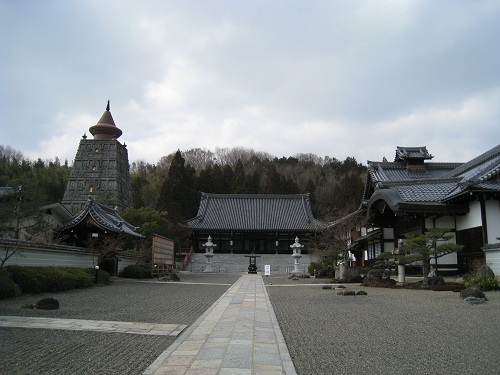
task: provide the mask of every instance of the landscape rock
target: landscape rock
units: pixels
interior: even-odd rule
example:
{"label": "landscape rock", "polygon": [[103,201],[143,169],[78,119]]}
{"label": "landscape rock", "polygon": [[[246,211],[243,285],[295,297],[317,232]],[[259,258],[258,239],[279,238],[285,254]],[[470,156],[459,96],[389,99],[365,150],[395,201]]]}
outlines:
{"label": "landscape rock", "polygon": [[475,278],[482,279],[493,277],[495,277],[495,275],[493,271],[488,265],[484,264],[483,263],[477,270],[475,274]]}
{"label": "landscape rock", "polygon": [[481,298],[486,298],[484,293],[482,292],[479,284],[475,284],[465,289],[460,292],[460,297],[464,299],[468,297]]}
{"label": "landscape rock", "polygon": [[486,302],[486,298],[485,298],[468,297],[464,299],[464,301],[470,304],[482,304]]}
{"label": "landscape rock", "polygon": [[54,310],[59,308],[59,301],[53,298],[45,298],[40,300],[35,304],[35,308],[39,309],[48,310]]}
{"label": "landscape rock", "polygon": [[169,274],[169,275],[162,278],[161,281],[180,281],[180,279],[174,272],[173,274]]}
{"label": "landscape rock", "polygon": [[432,288],[432,287],[441,286],[445,284],[445,282],[442,276],[433,276],[428,278],[428,286]]}

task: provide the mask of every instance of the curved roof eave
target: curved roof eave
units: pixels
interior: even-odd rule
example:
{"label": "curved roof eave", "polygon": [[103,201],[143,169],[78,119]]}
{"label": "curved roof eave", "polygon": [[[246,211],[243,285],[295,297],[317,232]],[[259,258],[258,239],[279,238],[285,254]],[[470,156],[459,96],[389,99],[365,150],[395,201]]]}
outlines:
{"label": "curved roof eave", "polygon": [[374,192],[370,198],[367,205],[367,211],[370,212],[374,203],[379,202],[377,201],[383,200],[394,212],[398,211],[398,206],[404,201],[400,195],[396,190],[392,189],[379,189]]}
{"label": "curved roof eave", "polygon": [[378,189],[372,196],[368,203],[367,210],[368,216],[372,213],[374,205],[381,201],[385,202],[390,209],[396,214],[404,214],[408,213],[423,214],[463,214],[467,212],[467,208],[464,206],[450,206],[445,203],[432,201],[410,202],[406,202],[395,189]]}

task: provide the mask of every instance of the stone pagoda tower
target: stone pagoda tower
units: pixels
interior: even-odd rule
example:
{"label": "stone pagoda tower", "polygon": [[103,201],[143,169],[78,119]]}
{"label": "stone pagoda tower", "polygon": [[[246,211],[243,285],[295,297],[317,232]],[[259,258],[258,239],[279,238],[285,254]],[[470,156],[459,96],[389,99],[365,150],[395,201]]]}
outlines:
{"label": "stone pagoda tower", "polygon": [[97,201],[106,206],[122,210],[132,205],[131,182],[130,183],[128,153],[124,142],[123,146],[117,139],[122,135],[122,131],[116,126],[110,111],[109,100],[106,109],[96,125],[89,128],[89,132],[93,135],[93,139],[87,139],[85,133],[80,142],[63,199],[61,203],[72,213],[76,214],[83,209],[90,195]]}

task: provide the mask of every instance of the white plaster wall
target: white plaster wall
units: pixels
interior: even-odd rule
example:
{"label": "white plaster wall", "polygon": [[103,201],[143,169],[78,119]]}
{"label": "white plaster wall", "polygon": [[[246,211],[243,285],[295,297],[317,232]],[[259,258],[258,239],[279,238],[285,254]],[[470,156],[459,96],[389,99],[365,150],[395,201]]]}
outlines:
{"label": "white plaster wall", "polygon": [[394,239],[394,230],[391,228],[384,228],[382,229],[383,233],[383,236],[385,240]]}
{"label": "white plaster wall", "polygon": [[[443,256],[439,258],[438,259],[438,264],[457,264],[457,260],[458,260],[457,256],[457,252],[455,252]],[[430,263],[434,264],[434,260]]]}
{"label": "white plaster wall", "polygon": [[491,268],[495,275],[495,276],[499,277],[500,275],[500,248],[498,249],[485,251],[485,256],[486,264]]}
{"label": "white plaster wall", "polygon": [[[93,268],[93,257],[91,253],[68,252],[48,249],[24,249],[24,250],[16,252],[13,256],[8,259],[5,265],[39,266],[66,266],[70,267]],[[5,249],[0,249],[0,257],[3,257],[5,253]]]}
{"label": "white plaster wall", "polygon": [[426,218],[425,224],[426,228],[434,228],[434,224],[436,228],[446,228],[455,229],[455,218],[452,216],[443,216],[445,217],[440,217],[438,218],[434,221],[432,217],[428,218]]}
{"label": "white plaster wall", "polygon": [[124,269],[125,268],[130,265],[136,265],[138,262],[138,258],[134,258],[122,257],[119,256],[118,259],[117,274],[120,274]]}
{"label": "white plaster wall", "polygon": [[477,201],[472,201],[469,205],[470,210],[468,214],[463,216],[457,216],[457,225],[456,230],[462,230],[477,227],[482,225],[481,218],[481,214],[480,203]]}
{"label": "white plaster wall", "polygon": [[500,242],[496,239],[500,236],[500,202],[496,200],[485,200],[486,216],[487,224],[488,240],[489,244]]}
{"label": "white plaster wall", "polygon": [[394,248],[395,248],[394,243],[393,241],[389,242],[384,242],[384,252],[393,252]]}

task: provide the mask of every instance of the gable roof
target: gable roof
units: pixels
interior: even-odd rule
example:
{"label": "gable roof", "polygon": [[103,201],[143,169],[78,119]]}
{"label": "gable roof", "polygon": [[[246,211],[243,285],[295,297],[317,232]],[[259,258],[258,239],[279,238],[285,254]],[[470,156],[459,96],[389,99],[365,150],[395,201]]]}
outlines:
{"label": "gable roof", "polygon": [[[473,191],[483,191],[496,192],[500,191],[500,144],[466,163],[440,163],[422,162],[422,168],[416,170],[408,167],[411,165],[397,155],[401,153],[401,147],[396,152],[396,158],[394,162],[368,162],[363,205],[369,210],[382,200],[395,212],[405,213],[416,212],[441,213],[466,213],[466,207],[462,204],[451,204],[451,200],[457,197]],[[429,159],[430,155],[425,148],[405,148],[407,156],[421,155],[422,159]]]}
{"label": "gable roof", "polygon": [[323,229],[326,224],[313,217],[310,202],[309,194],[276,195],[254,194],[216,194],[202,193],[200,204],[197,216],[187,221],[187,225],[191,230],[252,231],[288,231],[292,232],[305,231],[313,231]]}
{"label": "gable roof", "polygon": [[122,234],[137,238],[141,238],[145,237],[136,232],[138,228],[125,221],[118,213],[117,209],[112,209],[102,205],[94,201],[90,195],[87,201],[82,211],[81,211],[70,219],[60,230],[62,231],[70,229],[75,227],[82,223],[86,218],[90,216],[96,224],[96,225],[104,230],[118,234]]}
{"label": "gable roof", "polygon": [[500,144],[489,150],[445,175],[444,177],[459,178],[460,180],[456,188],[445,197],[445,200],[450,200],[467,192],[476,190],[487,191],[500,191]]}
{"label": "gable roof", "polygon": [[406,163],[401,161],[395,162],[385,162],[367,161],[367,171],[372,181],[376,183],[403,181],[428,180],[441,178],[445,175],[461,165],[463,163],[432,163],[434,162],[425,163],[425,170],[419,172],[415,172],[411,169],[408,169]]}
{"label": "gable roof", "polygon": [[426,146],[420,147],[405,147],[397,146],[396,153],[394,161],[413,160],[429,160],[433,158],[433,157],[427,150]]}

